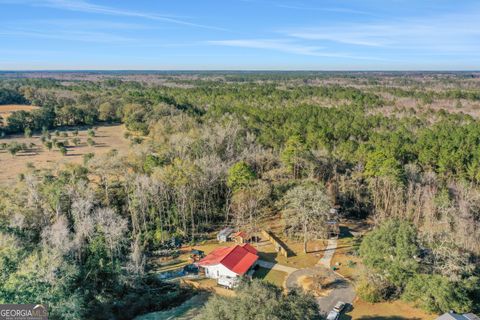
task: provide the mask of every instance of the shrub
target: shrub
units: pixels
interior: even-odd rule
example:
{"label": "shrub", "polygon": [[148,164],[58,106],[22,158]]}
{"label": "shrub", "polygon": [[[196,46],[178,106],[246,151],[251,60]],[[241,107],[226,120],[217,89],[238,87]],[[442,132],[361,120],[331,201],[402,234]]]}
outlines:
{"label": "shrub", "polygon": [[28,138],[32,137],[32,131],[31,129],[27,127],[26,129],[25,127],[24,134],[27,139]]}
{"label": "shrub", "polygon": [[357,287],[357,293],[364,301],[372,303],[381,302],[386,300],[391,297],[391,293],[396,289],[388,283],[372,275],[369,275],[360,281]]}
{"label": "shrub", "polygon": [[46,140],[45,145],[48,150],[52,150],[53,146],[53,142],[51,141],[47,141]]}
{"label": "shrub", "polygon": [[60,153],[64,156],[67,154],[67,149],[63,146],[59,148]]}
{"label": "shrub", "polygon": [[83,155],[83,162],[85,166],[89,161],[91,159],[94,157],[94,153],[87,153]]}
{"label": "shrub", "polygon": [[139,137],[133,137],[131,141],[133,145],[137,144],[141,144],[143,142],[143,138]]}

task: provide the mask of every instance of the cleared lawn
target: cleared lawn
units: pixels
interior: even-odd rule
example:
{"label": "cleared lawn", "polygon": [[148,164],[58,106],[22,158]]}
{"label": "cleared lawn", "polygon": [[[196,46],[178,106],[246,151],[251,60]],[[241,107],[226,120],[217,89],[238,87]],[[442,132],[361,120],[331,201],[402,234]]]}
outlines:
{"label": "cleared lawn", "polygon": [[[42,143],[38,134],[30,138],[26,138],[21,135],[8,137],[0,139],[0,143],[10,143],[15,142],[28,144],[33,143],[36,145],[28,152],[19,152],[16,156],[12,156],[7,150],[0,150],[0,164],[2,169],[0,171],[0,184],[10,184],[15,182],[19,174],[27,171],[27,164],[32,164],[35,169],[57,169],[68,163],[76,163],[78,164],[83,162],[83,155],[89,153],[104,154],[113,149],[124,152],[129,148],[130,142],[122,136],[125,130],[124,125],[113,125],[109,126],[99,126],[93,138],[95,145],[91,146],[87,145],[87,127],[79,131],[78,138],[82,141],[78,146],[74,146],[72,142],[68,148],[68,152],[66,156],[62,156],[58,149],[52,149],[50,152]],[[73,128],[69,128],[59,132],[61,137],[57,137],[51,132],[52,138],[56,138],[60,141],[69,140],[73,140]],[[65,132],[68,134],[68,139],[61,136]]]}
{"label": "cleared lawn", "polygon": [[354,281],[358,281],[360,276],[364,269],[363,265],[361,261],[360,257],[353,255],[352,249],[353,250],[354,238],[342,238],[338,240],[338,245],[335,253],[331,261],[331,265],[336,267],[335,271],[350,280]]}
{"label": "cleared lawn", "polygon": [[296,268],[306,268],[315,266],[323,255],[323,251],[326,247],[326,241],[322,240],[316,240],[308,241],[307,246],[307,254],[303,252],[303,241],[296,241],[284,236],[282,220],[278,215],[274,217],[271,217],[262,222],[262,226],[267,230],[267,229],[274,233],[287,247],[291,254],[288,258],[276,252],[275,248],[272,243],[264,239],[256,245],[262,260],[274,262]]}
{"label": "cleared lawn", "polygon": [[343,316],[341,319],[346,319],[381,320],[385,319],[392,320],[431,320],[435,319],[439,316],[428,314],[401,301],[386,302],[380,303],[368,303],[358,299],[354,304],[354,309]]}
{"label": "cleared lawn", "polygon": [[253,276],[253,278],[261,279],[265,281],[269,282],[279,287],[283,288],[284,286],[284,282],[287,275],[286,273],[281,271],[269,269],[261,267],[258,267]]}
{"label": "cleared lawn", "polygon": [[273,262],[292,267],[300,269],[301,268],[306,268],[315,266],[323,255],[323,251],[325,247],[324,242],[320,240],[314,241],[309,241],[308,249],[308,253],[303,253],[303,243],[281,238],[281,239],[287,246],[293,254],[287,258],[276,252],[274,246],[269,242],[263,241],[256,246],[259,251],[259,255],[262,260]]}

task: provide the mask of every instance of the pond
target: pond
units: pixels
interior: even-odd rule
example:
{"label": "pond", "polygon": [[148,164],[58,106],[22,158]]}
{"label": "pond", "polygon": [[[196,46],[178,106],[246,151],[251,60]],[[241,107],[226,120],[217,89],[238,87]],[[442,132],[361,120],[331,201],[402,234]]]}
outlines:
{"label": "pond", "polygon": [[193,319],[198,315],[200,310],[205,304],[209,297],[209,293],[199,293],[183,303],[178,307],[167,310],[149,313],[137,317],[133,320],[168,320],[173,319],[188,320]]}

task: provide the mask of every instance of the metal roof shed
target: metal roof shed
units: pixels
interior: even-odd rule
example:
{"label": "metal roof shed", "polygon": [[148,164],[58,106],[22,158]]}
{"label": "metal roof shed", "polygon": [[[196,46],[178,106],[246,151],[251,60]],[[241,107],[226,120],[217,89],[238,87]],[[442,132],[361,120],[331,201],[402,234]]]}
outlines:
{"label": "metal roof shed", "polygon": [[230,236],[233,231],[233,229],[229,227],[227,227],[223,229],[217,234],[217,240],[220,242],[224,242],[228,241],[228,237]]}

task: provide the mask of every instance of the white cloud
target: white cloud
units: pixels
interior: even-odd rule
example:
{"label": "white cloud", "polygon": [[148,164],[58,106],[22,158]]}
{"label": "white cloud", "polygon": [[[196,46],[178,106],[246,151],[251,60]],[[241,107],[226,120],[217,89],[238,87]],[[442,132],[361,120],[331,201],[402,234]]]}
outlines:
{"label": "white cloud", "polygon": [[276,4],[275,6],[279,8],[298,10],[311,11],[320,11],[327,12],[344,13],[348,14],[367,15],[372,15],[371,13],[364,11],[352,9],[337,7],[326,7],[322,8],[318,7],[308,7],[299,5],[281,4]]}
{"label": "white cloud", "polygon": [[[429,17],[425,17],[422,19],[414,18],[390,21],[343,24],[305,28],[299,28],[281,31],[283,35],[303,40],[315,41],[327,41],[356,46],[375,47],[381,47],[389,49],[415,50],[419,52],[427,50],[438,50],[442,52],[466,52],[479,49],[480,45],[480,29],[479,10],[466,14],[453,14]],[[323,42],[322,45],[327,45]]]}
{"label": "white cloud", "polygon": [[233,40],[223,40],[207,41],[206,44],[212,45],[233,47],[237,47],[272,50],[287,53],[301,55],[321,57],[335,57],[368,60],[372,59],[375,60],[383,60],[370,57],[352,55],[347,53],[339,52],[331,52],[323,51],[324,47],[316,46],[308,46],[300,44],[289,39],[235,39]]}
{"label": "white cloud", "polygon": [[54,32],[48,31],[19,30],[7,30],[3,29],[5,30],[0,30],[0,36],[13,36],[18,37],[18,36],[35,38],[48,39],[60,40],[73,41],[90,42],[107,43],[125,43],[137,40],[136,39],[115,35],[109,33],[97,32],[71,31],[66,32],[58,30]]}
{"label": "white cloud", "polygon": [[119,9],[113,7],[98,5],[82,0],[19,0],[15,1],[9,0],[0,0],[0,3],[19,4],[27,4],[35,6],[47,7],[72,11],[91,13],[109,15],[134,17],[171,23],[175,24],[201,28],[223,30],[224,29],[206,25],[194,23],[187,21],[178,19],[168,15],[164,15],[149,13]]}
{"label": "white cloud", "polygon": [[292,43],[292,42],[287,40],[267,39],[236,39],[234,40],[229,40],[207,41],[208,44],[215,45],[235,47],[253,48],[260,49],[267,49],[297,54],[306,55],[317,55],[319,49],[323,49],[320,47],[308,46],[304,46]]}

